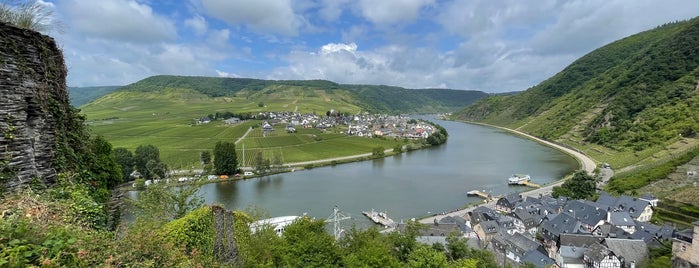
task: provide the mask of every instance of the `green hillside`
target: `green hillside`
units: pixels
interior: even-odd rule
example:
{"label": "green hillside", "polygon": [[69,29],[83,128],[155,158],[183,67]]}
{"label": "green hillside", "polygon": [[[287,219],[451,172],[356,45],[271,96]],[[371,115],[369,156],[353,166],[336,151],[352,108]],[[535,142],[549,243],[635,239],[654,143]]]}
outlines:
{"label": "green hillside", "polygon": [[[236,141],[251,127],[258,127],[261,120],[253,120],[242,124],[226,125],[222,120],[227,118],[216,118],[217,114],[232,114],[244,118],[263,112],[295,111],[300,113],[324,115],[330,110],[352,115],[361,112],[379,113],[442,112],[454,110],[488,94],[482,92],[435,89],[417,90],[383,86],[349,86],[321,80],[301,81],[280,81],[228,78],[169,76],[154,76],[124,87],[80,107],[87,118],[92,132],[103,136],[116,147],[121,147],[133,150],[140,145],[152,144],[160,149],[163,161],[174,168],[181,169],[199,168],[199,153],[205,150],[211,150],[217,141]],[[250,165],[254,155],[261,153],[266,160],[280,158],[285,164],[369,153],[376,147],[391,148],[403,143],[402,140],[350,137],[342,133],[343,128],[324,131],[317,129],[300,129],[295,133],[287,133],[281,124],[273,135],[263,137],[260,128],[254,129],[237,146],[241,159],[243,145],[247,156],[243,165]],[[217,120],[207,124],[196,124],[195,120],[207,116]]]}
{"label": "green hillside", "polygon": [[75,107],[78,107],[88,103],[98,98],[108,94],[120,88],[120,86],[101,86],[97,87],[68,87],[69,98],[71,105]]}
{"label": "green hillside", "polygon": [[619,40],[596,50],[582,57],[551,78],[519,94],[503,96],[494,96],[481,100],[454,114],[455,119],[482,122],[505,126],[527,132],[531,134],[579,148],[598,160],[624,166],[660,160],[680,151],[686,151],[697,143],[695,138],[699,128],[699,19],[669,24]]}
{"label": "green hillside", "polygon": [[[423,113],[446,112],[457,110],[476,100],[487,96],[485,92],[444,89],[407,89],[399,87],[368,85],[345,85],[323,80],[265,80],[242,78],[228,78],[173,76],[162,75],[150,77],[135,83],[123,87],[122,91],[139,92],[158,92],[169,89],[186,89],[195,91],[212,98],[220,98],[225,97],[253,103],[266,102],[274,103],[283,102],[282,107],[270,106],[276,110],[287,108],[288,101],[295,101],[300,102],[299,109],[306,111],[323,108],[328,109],[343,107],[347,107],[354,111],[362,110],[372,113]],[[307,107],[306,103],[315,103]]]}

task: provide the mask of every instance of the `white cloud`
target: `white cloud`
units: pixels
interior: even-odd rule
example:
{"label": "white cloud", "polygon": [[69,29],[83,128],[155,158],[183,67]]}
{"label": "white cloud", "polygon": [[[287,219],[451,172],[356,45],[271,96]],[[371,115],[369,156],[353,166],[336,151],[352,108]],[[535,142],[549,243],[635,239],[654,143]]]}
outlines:
{"label": "white cloud", "polygon": [[318,16],[322,19],[329,22],[335,21],[341,17],[343,10],[352,0],[320,0],[320,6],[318,12]]}
{"label": "white cloud", "polygon": [[190,28],[192,28],[197,35],[202,35],[206,33],[208,28],[207,24],[206,19],[199,15],[197,15],[189,19],[185,20],[184,25]]}
{"label": "white cloud", "polygon": [[362,15],[368,20],[375,24],[384,26],[407,22],[415,20],[418,16],[422,7],[433,4],[435,0],[383,0],[379,1],[371,0],[360,0],[359,5]]}
{"label": "white cloud", "polygon": [[222,20],[232,25],[238,25],[240,24],[248,26],[251,30],[262,33],[267,33],[280,34],[288,36],[297,36],[300,27],[303,25],[303,19],[294,12],[290,0],[241,0],[237,1],[219,0],[202,0],[202,4],[209,14]]}
{"label": "white cloud", "polygon": [[177,37],[176,29],[172,21],[160,15],[154,13],[151,7],[131,0],[110,0],[92,1],[70,0],[59,0],[57,3],[63,16],[62,20],[67,22],[67,26],[72,33],[86,36],[103,38],[127,42],[147,43],[173,40]]}
{"label": "white cloud", "polygon": [[346,51],[352,53],[354,53],[357,49],[357,45],[354,43],[347,44],[337,43],[330,43],[321,47],[320,52],[322,54],[327,54],[334,53],[342,51]]}

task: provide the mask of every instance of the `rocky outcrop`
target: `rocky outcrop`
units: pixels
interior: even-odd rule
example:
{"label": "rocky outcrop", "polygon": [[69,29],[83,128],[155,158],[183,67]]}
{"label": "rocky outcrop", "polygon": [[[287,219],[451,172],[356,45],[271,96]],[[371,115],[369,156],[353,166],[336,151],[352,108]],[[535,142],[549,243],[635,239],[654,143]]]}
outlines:
{"label": "rocky outcrop", "polygon": [[5,188],[10,190],[26,185],[35,180],[48,184],[54,182],[56,175],[57,136],[67,135],[64,131],[67,117],[72,116],[66,88],[66,70],[62,54],[52,38],[33,31],[26,30],[0,23],[0,182]]}

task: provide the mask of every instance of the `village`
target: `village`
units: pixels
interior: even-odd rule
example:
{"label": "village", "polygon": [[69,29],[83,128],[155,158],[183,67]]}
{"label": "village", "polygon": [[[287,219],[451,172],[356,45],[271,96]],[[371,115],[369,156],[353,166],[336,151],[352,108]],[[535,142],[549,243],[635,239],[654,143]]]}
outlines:
{"label": "village", "polygon": [[[694,229],[678,230],[667,224],[661,226],[650,223],[654,209],[660,200],[649,193],[638,198],[625,195],[617,197],[601,191],[599,198],[595,201],[569,199],[565,197],[554,198],[550,195],[528,196],[518,193],[513,193],[470,208],[463,215],[451,213],[445,216],[430,218],[431,222],[421,221],[424,226],[418,239],[421,243],[432,244],[437,243],[446,244],[446,237],[455,233],[468,240],[468,246],[491,250],[501,264],[505,262],[516,267],[528,263],[541,267],[645,267],[651,257],[651,250],[671,247],[674,257],[690,263],[696,263],[699,256],[699,246],[694,246],[693,241],[699,233],[699,222],[694,222]],[[404,228],[404,224],[398,224],[397,230]]]}
{"label": "village", "polygon": [[[263,133],[270,133],[276,130],[274,126],[281,125],[285,126],[285,131],[289,133],[294,133],[299,128],[315,128],[324,131],[340,125],[347,128],[345,134],[352,136],[365,137],[369,138],[376,137],[382,137],[408,139],[415,139],[426,138],[435,131],[431,124],[402,115],[370,114],[366,112],[355,115],[347,115],[339,113],[334,110],[326,111],[325,116],[309,113],[287,112],[261,112],[253,116],[254,119],[262,120],[261,127]],[[195,119],[195,125],[208,124],[214,120],[209,116]],[[237,117],[231,117],[223,120],[224,124],[237,124],[244,121]]]}

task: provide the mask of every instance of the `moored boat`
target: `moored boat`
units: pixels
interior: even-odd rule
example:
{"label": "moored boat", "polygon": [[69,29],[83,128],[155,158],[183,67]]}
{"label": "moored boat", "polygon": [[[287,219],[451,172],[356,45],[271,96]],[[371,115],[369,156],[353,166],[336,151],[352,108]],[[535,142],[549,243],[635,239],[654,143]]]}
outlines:
{"label": "moored boat", "polygon": [[529,175],[521,174],[513,174],[508,180],[508,184],[513,185],[517,185],[524,184],[530,181],[530,179],[531,179]]}

